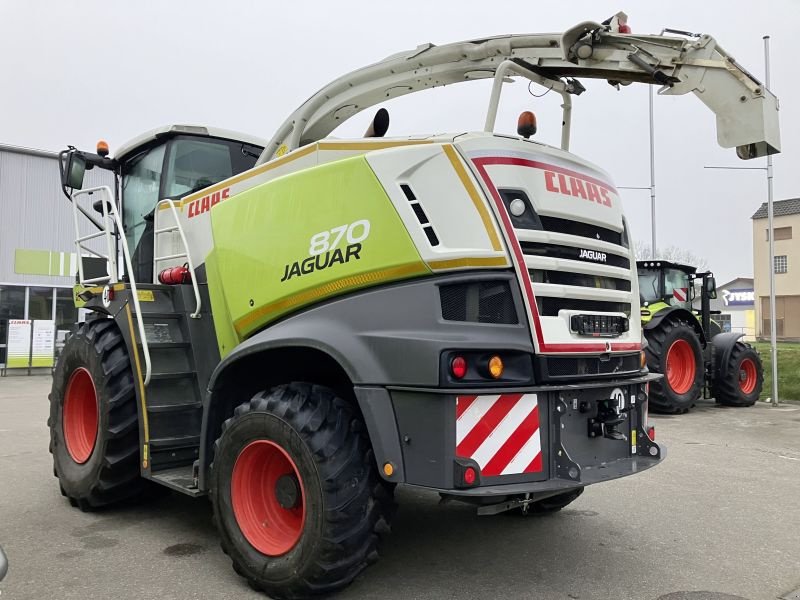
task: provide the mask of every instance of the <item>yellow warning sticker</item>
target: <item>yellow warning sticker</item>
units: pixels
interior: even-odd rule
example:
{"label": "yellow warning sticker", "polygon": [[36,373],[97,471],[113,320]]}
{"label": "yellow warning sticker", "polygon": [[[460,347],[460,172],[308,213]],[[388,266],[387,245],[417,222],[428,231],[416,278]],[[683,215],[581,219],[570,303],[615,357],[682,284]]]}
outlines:
{"label": "yellow warning sticker", "polygon": [[137,290],[137,294],[139,302],[154,302],[154,294],[152,290]]}
{"label": "yellow warning sticker", "polygon": [[637,444],[637,433],[635,429],[631,429],[631,446],[632,454],[636,454]]}
{"label": "yellow warning sticker", "polygon": [[275,153],[276,157],[278,157],[282,156],[288,152],[288,148],[286,144],[282,144],[277,150]]}

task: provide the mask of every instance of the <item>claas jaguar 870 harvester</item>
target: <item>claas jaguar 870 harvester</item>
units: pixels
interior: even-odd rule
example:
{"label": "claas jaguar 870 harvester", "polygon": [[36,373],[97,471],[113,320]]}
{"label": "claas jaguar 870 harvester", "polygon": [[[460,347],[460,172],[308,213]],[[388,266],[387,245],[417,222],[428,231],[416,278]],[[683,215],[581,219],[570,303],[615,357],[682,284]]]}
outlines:
{"label": "claas jaguar 870 harvester", "polygon": [[[716,115],[718,142],[748,159],[779,151],[776,98],[708,36],[633,35],[621,13],[605,23],[583,22],[561,34],[509,35],[438,46],[426,44],[351,73],[327,85],[298,108],[268,141],[210,128],[180,125],[159,129],[117,149],[112,159],[103,144],[95,154],[70,148],[61,155],[62,183],[73,205],[80,263],[75,298],[89,315],[70,337],[57,365],[51,397],[51,448],[62,494],[83,510],[137,497],[154,483],[191,496],[209,495],[222,542],[238,573],[276,598],[295,598],[342,588],[377,557],[377,542],[390,523],[396,483],[422,487],[477,506],[480,514],[552,512],[575,500],[588,485],[642,472],[665,457],[647,424],[648,373],[644,361],[635,257],[619,194],[606,172],[569,152],[572,99],[586,90],[579,79],[660,85],[662,94],[694,94]],[[407,93],[474,80],[492,80],[483,130],[387,138],[388,113],[379,110],[365,138],[347,141],[326,136],[358,112]],[[501,92],[507,79],[518,77],[562,96],[561,147],[536,142],[534,114],[522,113],[516,136],[494,133]],[[112,170],[116,185],[82,190],[87,168]]]}

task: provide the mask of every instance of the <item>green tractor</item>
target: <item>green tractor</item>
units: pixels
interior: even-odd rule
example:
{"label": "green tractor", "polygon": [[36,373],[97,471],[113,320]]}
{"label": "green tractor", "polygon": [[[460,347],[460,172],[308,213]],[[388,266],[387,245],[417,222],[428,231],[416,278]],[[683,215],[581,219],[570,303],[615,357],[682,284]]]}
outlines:
{"label": "green tractor", "polygon": [[[711,319],[710,300],[716,298],[716,285],[712,272],[697,272],[695,267],[662,260],[637,261],[643,332],[648,344],[645,350],[649,371],[665,375],[662,379],[652,383],[650,391],[650,408],[657,412],[676,414],[686,412],[702,394],[704,398],[713,398],[722,405],[742,407],[754,405],[760,394],[763,384],[763,368],[758,352],[751,346],[741,341],[742,333],[722,332],[720,325]],[[695,295],[695,282],[702,282],[699,287],[701,307],[698,312],[692,305]]]}

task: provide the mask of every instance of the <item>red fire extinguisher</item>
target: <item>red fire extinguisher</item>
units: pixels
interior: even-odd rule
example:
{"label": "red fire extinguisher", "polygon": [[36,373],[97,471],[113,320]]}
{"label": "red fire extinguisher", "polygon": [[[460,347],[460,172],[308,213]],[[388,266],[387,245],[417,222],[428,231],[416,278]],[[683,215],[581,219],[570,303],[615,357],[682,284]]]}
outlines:
{"label": "red fire extinguisher", "polygon": [[187,262],[185,265],[168,268],[161,271],[158,276],[159,282],[166,285],[186,284],[191,283],[191,275]]}

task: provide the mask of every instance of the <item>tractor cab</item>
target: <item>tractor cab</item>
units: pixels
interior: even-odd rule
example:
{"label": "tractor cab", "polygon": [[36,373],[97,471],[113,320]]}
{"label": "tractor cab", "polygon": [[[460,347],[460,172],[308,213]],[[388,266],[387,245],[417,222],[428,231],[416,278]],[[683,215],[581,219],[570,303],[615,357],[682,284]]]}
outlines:
{"label": "tractor cab", "polygon": [[[173,125],[152,130],[132,140],[118,149],[114,158],[108,158],[108,145],[100,141],[96,154],[78,151],[62,153],[62,185],[65,191],[82,189],[84,171],[96,167],[114,171],[116,178],[116,206],[122,218],[125,241],[132,259],[133,276],[137,281],[153,282],[154,215],[157,204],[164,199],[177,200],[252,168],[263,150],[265,142],[252,136],[224,130],[199,126]],[[101,212],[99,204],[94,210]]]}
{"label": "tractor cab", "polygon": [[693,285],[696,274],[696,268],[691,266],[669,261],[637,261],[639,283],[640,301],[642,307],[649,307],[653,305],[662,303],[671,306],[681,307],[691,311],[695,294]]}

